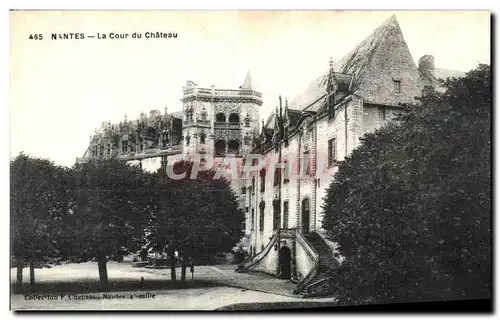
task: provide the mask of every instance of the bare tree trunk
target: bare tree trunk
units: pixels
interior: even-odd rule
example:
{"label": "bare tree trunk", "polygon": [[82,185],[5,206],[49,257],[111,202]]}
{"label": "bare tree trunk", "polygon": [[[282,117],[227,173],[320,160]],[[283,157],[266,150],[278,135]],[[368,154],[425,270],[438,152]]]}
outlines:
{"label": "bare tree trunk", "polygon": [[171,279],[174,283],[176,280],[176,264],[175,253],[171,253],[170,256],[171,275]]}
{"label": "bare tree trunk", "polygon": [[29,264],[30,270],[30,284],[31,286],[35,285],[35,273],[34,262],[32,261],[31,260]]}
{"label": "bare tree trunk", "polygon": [[23,263],[22,259],[18,258],[16,258],[17,277],[17,286],[18,290],[21,290],[22,286],[23,274]]}
{"label": "bare tree trunk", "polygon": [[181,279],[182,283],[185,283],[186,279],[186,269],[187,265],[185,257],[183,257],[181,264]]}
{"label": "bare tree trunk", "polygon": [[106,256],[104,255],[99,255],[98,260],[98,268],[100,281],[101,285],[101,289],[106,290],[108,287],[108,279],[106,263]]}

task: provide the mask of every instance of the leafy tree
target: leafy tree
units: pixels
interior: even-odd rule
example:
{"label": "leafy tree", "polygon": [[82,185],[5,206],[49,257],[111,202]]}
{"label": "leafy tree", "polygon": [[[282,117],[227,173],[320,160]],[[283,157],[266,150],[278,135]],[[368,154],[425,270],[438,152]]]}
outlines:
{"label": "leafy tree", "polygon": [[148,173],[118,160],[98,160],[76,166],[73,171],[73,180],[74,188],[72,209],[74,213],[66,220],[66,225],[71,225],[74,230],[67,246],[73,243],[72,261],[81,262],[93,259],[97,260],[100,280],[104,290],[107,286],[108,282],[106,263],[110,258],[122,256],[139,250],[143,244],[144,232],[147,226],[152,206],[151,178]]}
{"label": "leafy tree", "polygon": [[190,179],[193,166],[192,162],[182,161],[175,164],[173,171],[177,174],[187,173],[183,179],[175,180],[169,178],[164,171],[157,175],[160,190],[148,238],[151,248],[157,252],[167,251],[171,259],[172,279],[175,280],[175,260],[173,255],[176,250],[182,258],[181,280],[185,280],[187,259],[192,256],[195,261],[202,261],[207,258],[216,256],[217,254],[230,252],[243,235],[244,212],[238,206],[237,201],[228,181],[223,178],[214,179],[215,171],[211,170],[199,172],[195,179]]}
{"label": "leafy tree", "polygon": [[491,91],[490,66],[480,65],[477,69],[470,71],[465,77],[444,82],[445,92],[439,93],[427,87],[416,105],[407,106],[407,111],[390,124],[372,134],[365,135],[360,146],[342,163],[327,193],[324,209],[324,226],[331,240],[338,243],[340,253],[345,259],[332,276],[332,286],[342,303],[353,304],[374,302],[380,303],[489,297],[491,286],[491,173],[490,169],[491,145],[490,137]]}
{"label": "leafy tree", "polygon": [[21,289],[22,281],[22,269],[26,263],[30,268],[30,281],[31,285],[35,284],[35,275],[34,270],[36,265],[40,266],[61,256],[61,236],[64,232],[63,218],[68,212],[69,195],[68,184],[68,169],[57,166],[48,160],[30,157],[20,153],[10,164],[10,175],[11,235],[11,254],[15,258],[17,270],[17,285]]}

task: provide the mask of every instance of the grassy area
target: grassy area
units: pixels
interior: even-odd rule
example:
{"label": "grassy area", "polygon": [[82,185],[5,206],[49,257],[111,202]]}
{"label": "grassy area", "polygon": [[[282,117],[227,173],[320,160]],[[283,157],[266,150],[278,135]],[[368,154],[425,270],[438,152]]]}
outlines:
{"label": "grassy area", "polygon": [[112,292],[144,290],[158,290],[183,289],[204,288],[222,286],[214,281],[202,280],[189,280],[184,283],[177,281],[173,282],[169,280],[145,280],[142,284],[140,281],[126,279],[128,280],[110,280],[107,288],[101,288],[101,284],[97,281],[93,281],[89,280],[80,282],[78,281],[66,282],[62,281],[44,282],[38,283],[33,286],[25,284],[20,291],[13,283],[12,288],[14,292],[19,294],[26,293],[81,293],[104,292]]}

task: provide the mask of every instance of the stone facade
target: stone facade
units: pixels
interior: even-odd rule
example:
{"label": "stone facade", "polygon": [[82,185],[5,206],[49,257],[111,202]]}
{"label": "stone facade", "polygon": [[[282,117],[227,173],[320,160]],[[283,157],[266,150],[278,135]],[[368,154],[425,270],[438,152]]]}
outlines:
{"label": "stone facade", "polygon": [[[378,28],[347,55],[336,66],[330,61],[330,68],[289,104],[287,102],[271,115],[261,130],[259,141],[254,151],[263,154],[268,165],[271,157],[281,154],[281,158],[294,173],[286,181],[283,172],[277,184],[273,181],[275,175],[270,172],[265,175],[257,175],[254,183],[247,182],[247,203],[250,212],[255,212],[246,223],[250,226],[249,253],[259,256],[259,252],[272,240],[277,231],[323,234],[322,223],[323,199],[338,167],[337,161],[341,161],[359,146],[361,137],[380,128],[404,109],[404,104],[415,102],[425,85],[439,85],[438,81],[427,76],[434,73],[434,59],[427,55],[419,69],[411,56],[396,18],[393,16]],[[312,270],[314,260],[307,243],[296,238],[292,242],[292,279],[301,280]],[[276,254],[274,262],[268,257],[259,260],[266,262],[253,264],[251,269],[275,274],[279,262]],[[297,173],[306,161],[309,156],[309,170],[302,175]],[[265,179],[265,190],[260,192],[261,179]],[[279,208],[279,212],[275,211],[273,203]],[[266,165],[267,172],[274,170]],[[455,77],[462,74],[454,72]]]}

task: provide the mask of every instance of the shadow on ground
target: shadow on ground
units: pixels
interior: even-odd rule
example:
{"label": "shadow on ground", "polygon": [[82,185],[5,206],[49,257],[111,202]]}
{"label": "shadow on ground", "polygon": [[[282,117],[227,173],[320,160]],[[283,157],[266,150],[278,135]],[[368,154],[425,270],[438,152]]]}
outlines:
{"label": "shadow on ground", "polygon": [[131,291],[144,290],[158,290],[181,289],[206,288],[211,287],[218,287],[223,285],[214,281],[200,280],[191,280],[184,283],[180,281],[160,280],[147,280],[142,283],[135,280],[111,280],[106,288],[101,287],[100,282],[96,281],[68,282],[55,281],[53,282],[44,282],[33,285],[34,286],[24,285],[21,289],[14,284],[12,284],[13,293],[19,294],[38,293],[78,293],[109,292]]}

